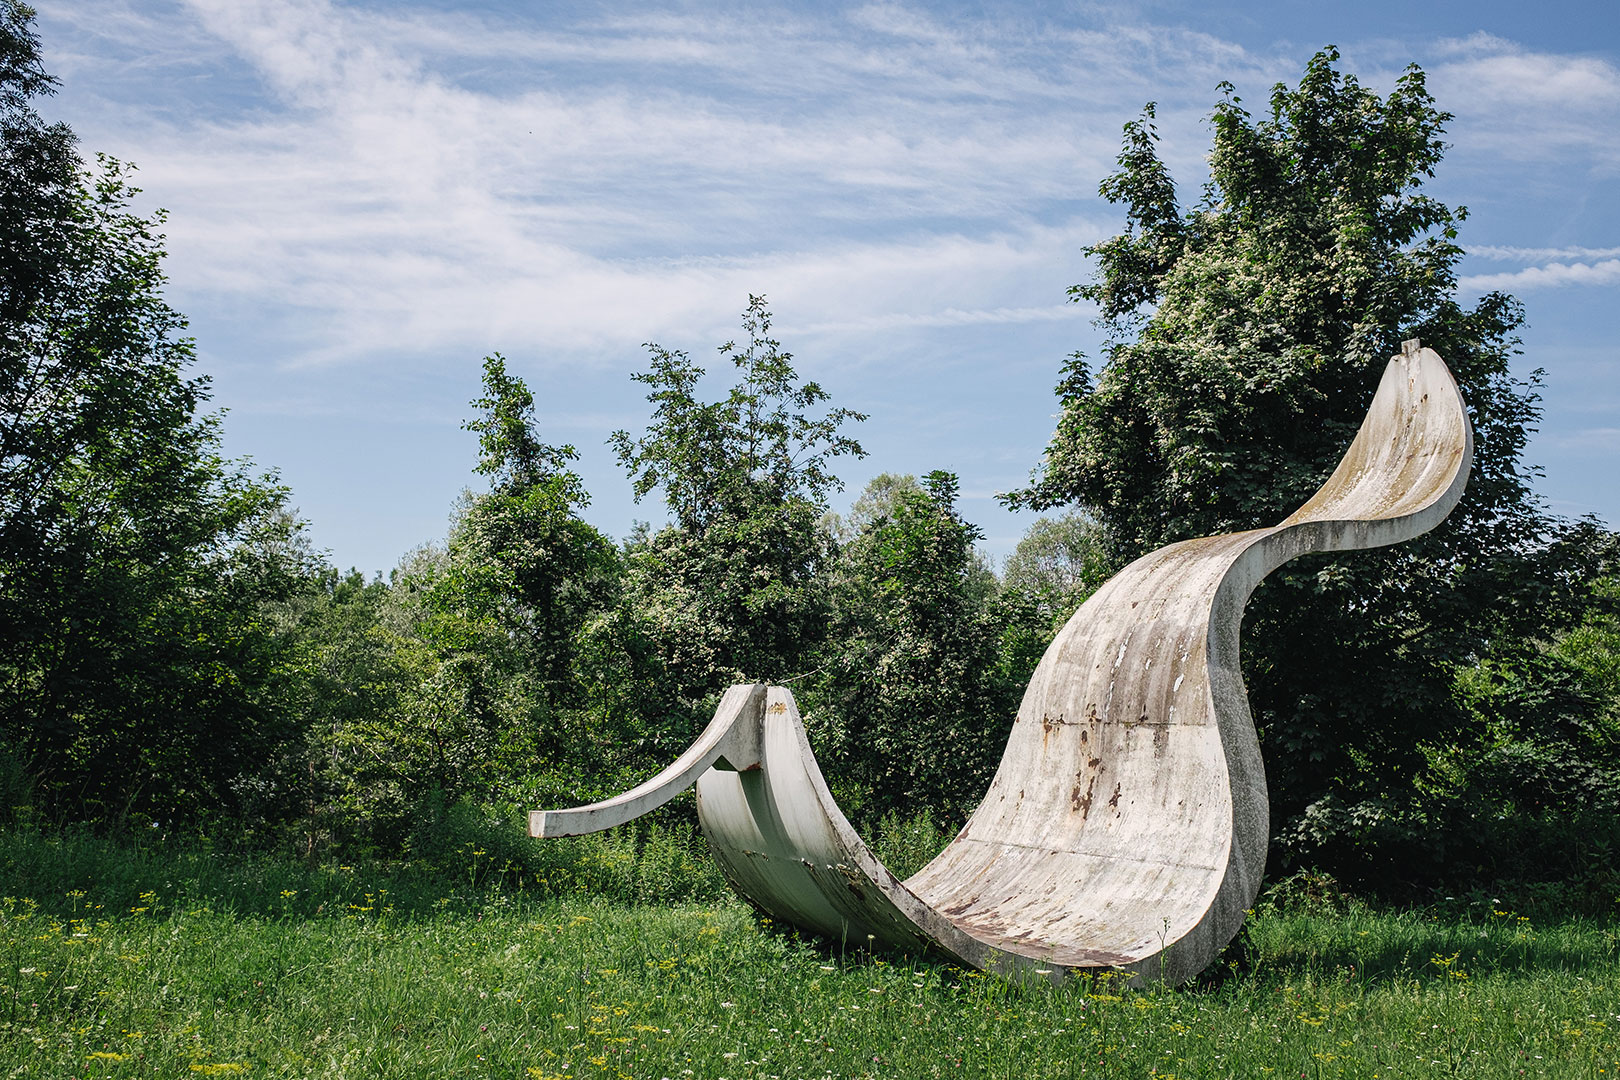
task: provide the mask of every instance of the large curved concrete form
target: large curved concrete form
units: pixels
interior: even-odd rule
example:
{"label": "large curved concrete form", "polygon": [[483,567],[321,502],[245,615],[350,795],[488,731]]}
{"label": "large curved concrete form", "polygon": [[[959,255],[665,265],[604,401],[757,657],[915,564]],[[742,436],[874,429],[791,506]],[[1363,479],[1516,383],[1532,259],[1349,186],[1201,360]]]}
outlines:
{"label": "large curved concrete form", "polygon": [[1472,434],[1456,383],[1438,355],[1413,340],[1389,363],[1358,435],[1328,482],[1301,508],[1276,527],[1178,542],[1127,565],[1083,604],[1050,645],[1029,683],[994,782],[966,826],[941,854],[909,880],[900,881],[876,859],[832,800],[789,690],[757,685],[732,687],[700,740],[663,774],[614,800],[575,810],[533,813],[532,835],[568,835],[609,827],[648,811],[697,781],[700,822],[720,863],[739,892],[773,916],[858,947],[879,944],[916,952],[936,949],[966,964],[1014,977],[1062,978],[1070,972],[1116,970],[1140,979],[1180,981],[1201,971],[1235,935],[1259,888],[1270,838],[1264,769],[1240,671],[1239,630],[1246,599],[1266,575],[1298,554],[1389,546],[1437,526],[1459,500],[1471,466]]}

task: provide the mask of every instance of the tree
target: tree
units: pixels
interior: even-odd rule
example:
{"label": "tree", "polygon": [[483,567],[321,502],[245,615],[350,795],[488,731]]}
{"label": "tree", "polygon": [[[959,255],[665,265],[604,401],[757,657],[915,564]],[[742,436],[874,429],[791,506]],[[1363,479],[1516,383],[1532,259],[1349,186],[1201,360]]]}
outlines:
{"label": "tree", "polygon": [[634,379],[649,387],[654,416],[640,439],[620,430],[610,439],[639,499],[657,490],[675,520],[628,551],[622,603],[592,631],[599,708],[633,744],[657,760],[689,742],[718,692],[732,682],[782,680],[806,671],[827,628],[828,602],[825,574],[834,546],[822,522],[828,494],[842,486],[831,470],[832,458],[865,453],[841,428],[866,417],[847,408],[825,406],[829,396],[816,382],[800,382],[789,355],[770,334],[771,316],[763,297],[751,296],[742,320],[747,345],[728,342],[718,350],[736,367],[740,379],[723,399],[706,403],[696,393],[704,370],[682,353],[650,344],[651,365]]}
{"label": "tree", "polygon": [[1033,522],[1004,565],[1003,583],[1006,588],[1022,590],[1037,599],[1060,625],[1108,576],[1107,546],[1100,527],[1085,515],[1071,512],[1054,518],[1040,518]]}
{"label": "tree", "polygon": [[1215,111],[1210,181],[1199,203],[1184,211],[1156,148],[1153,106],[1127,126],[1118,171],[1100,186],[1104,196],[1126,207],[1126,231],[1087,250],[1097,261],[1096,277],[1070,294],[1097,304],[1108,335],[1106,365],[1095,375],[1078,354],[1063,368],[1059,425],[1030,486],[1005,497],[1010,506],[1041,509],[1078,503],[1102,525],[1115,564],[1174,540],[1273,524],[1310,496],[1349,444],[1388,358],[1403,339],[1418,337],[1441,353],[1459,380],[1477,435],[1474,473],[1462,503],[1444,525],[1416,542],[1376,552],[1299,559],[1262,585],[1245,624],[1245,667],[1266,756],[1275,821],[1282,825],[1328,803],[1375,810],[1411,796],[1429,748],[1453,744],[1470,721],[1452,696],[1452,670],[1500,639],[1542,633],[1550,600],[1573,586],[1555,570],[1555,539],[1566,527],[1548,515],[1531,491],[1522,448],[1537,417],[1539,373],[1522,383],[1509,371],[1523,310],[1513,298],[1493,292],[1468,309],[1456,302],[1457,226],[1467,218],[1421,191],[1442,157],[1445,122],[1414,65],[1384,98],[1337,70],[1331,47],[1313,56],[1297,88],[1275,87],[1267,115],[1255,121],[1228,84]]}
{"label": "tree", "polygon": [[800,383],[791,358],[770,335],[771,315],[764,297],[751,295],[741,323],[750,340],[743,349],[731,340],[718,349],[740,371],[741,379],[723,400],[705,403],[694,394],[704,371],[683,353],[648,344],[652,366],[632,378],[652,389],[647,399],[656,406],[645,437],[637,440],[621,429],[609,441],[631,478],[637,501],[657,488],[682,530],[699,536],[714,525],[795,499],[824,509],[827,496],[843,486],[828,470],[831,459],[841,455],[865,456],[858,442],[838,431],[845,422],[866,420],[865,415],[843,407],[827,408],[818,417],[809,413],[830,399],[817,382]]}
{"label": "tree", "polygon": [[66,125],[45,125],[31,105],[54,85],[41,66],[30,8],[10,0],[0,5],[0,747],[22,759],[42,809],[57,816],[123,821],[144,816],[179,822],[233,806],[233,786],[292,734],[272,706],[284,655],[261,617],[261,604],[294,589],[303,572],[293,538],[301,525],[281,509],[286,490],[219,455],[219,417],[200,413],[209,396],[206,377],[183,375],[194,356],[183,318],[163,301],[161,213],[150,220],[132,212],[128,168],[108,158],[86,170]]}
{"label": "tree", "polygon": [[[1620,881],[1620,865],[1612,856],[1620,842],[1620,666],[1620,594],[1614,574],[1620,563],[1620,536],[1584,520],[1563,531],[1541,561],[1544,632],[1528,636],[1498,635],[1484,652],[1454,667],[1454,696],[1469,722],[1456,742],[1426,747],[1428,767],[1418,779],[1419,798],[1380,819],[1366,820],[1387,844],[1438,866],[1450,888],[1490,888],[1498,894],[1557,895],[1567,906],[1601,913],[1612,909]],[[1329,803],[1319,808],[1318,819],[1344,815],[1345,806]],[[1444,844],[1437,853],[1433,839],[1416,835],[1415,823]]]}
{"label": "tree", "polygon": [[578,663],[578,639],[588,621],[613,604],[621,568],[613,543],[580,517],[590,500],[581,478],[570,466],[578,455],[573,446],[545,444],[535,427],[533,394],[498,353],[483,360],[483,394],[470,403],[479,413],[463,426],[479,435],[479,472],[491,481],[488,492],[464,494],[444,549],[420,552],[401,572],[388,607],[396,621],[394,663],[412,672],[413,691],[402,697],[397,714],[371,726],[366,739],[382,748],[419,798],[429,792],[444,802],[487,801],[598,766],[589,734],[580,724],[587,694]]}
{"label": "tree", "polygon": [[575,638],[589,616],[608,601],[619,570],[613,544],[579,515],[590,503],[581,478],[568,465],[579,458],[574,446],[543,444],[535,432],[532,394],[521,380],[507,373],[504,358],[497,354],[484,360],[484,395],[471,403],[484,413],[464,425],[480,435],[480,473],[491,478],[491,491],[472,497],[460,515],[450,539],[450,571],[437,585],[444,601],[462,612],[495,618],[505,630],[521,638],[529,667],[541,678],[549,704],[574,703],[573,666]]}
{"label": "tree", "polygon": [[318,567],[301,590],[271,608],[270,617],[289,653],[287,687],[276,706],[295,721],[300,738],[286,742],[254,775],[239,784],[233,824],[243,837],[261,846],[291,847],[306,859],[334,849],[397,851],[403,840],[413,802],[429,784],[413,770],[413,742],[402,723],[428,677],[410,661],[425,652],[389,621],[398,599],[381,576],[369,582],[357,569],[344,574],[329,566]]}
{"label": "tree", "polygon": [[958,479],[950,472],[934,471],[921,480],[885,474],[875,479],[857,504],[858,533],[846,544],[834,574],[833,621],[824,657],[807,688],[807,713],[833,776],[857,813],[874,818],[891,810],[908,816],[928,809],[960,821],[983,795],[1004,744],[1033,660],[1020,653],[1004,664],[1003,637],[1012,621],[1000,607],[996,579],[983,567],[974,546],[981,533],[956,510]]}

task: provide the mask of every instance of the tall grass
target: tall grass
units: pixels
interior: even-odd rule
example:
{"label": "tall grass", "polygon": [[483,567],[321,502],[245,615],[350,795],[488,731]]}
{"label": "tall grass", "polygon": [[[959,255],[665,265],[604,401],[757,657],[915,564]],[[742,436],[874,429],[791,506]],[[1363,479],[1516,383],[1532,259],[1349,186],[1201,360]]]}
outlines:
{"label": "tall grass", "polygon": [[[470,850],[464,868],[309,866],[13,835],[0,839],[0,1077],[134,1076],[639,1078],[936,1077],[1612,1077],[1620,1066],[1620,925],[1613,919],[1542,922],[1499,908],[1378,912],[1351,902],[1334,911],[1279,904],[1252,917],[1241,940],[1204,979],[1189,987],[1127,991],[1105,981],[1021,988],[931,958],[848,954],[769,924],[733,899],[635,901],[658,873],[612,870],[620,898],[592,897],[584,883],[597,870],[569,870],[570,889],[519,887]],[[623,836],[582,852],[591,859],[633,843]]]}
{"label": "tall grass", "polygon": [[498,898],[540,900],[585,896],[629,904],[716,900],[728,894],[724,879],[693,827],[682,822],[644,822],[592,836],[533,842],[516,823],[494,822],[473,811],[454,808],[434,829],[419,836],[411,858],[311,864],[270,854],[224,850],[204,843],[182,847],[111,840],[86,833],[47,835],[27,830],[0,833],[0,891],[29,896],[58,917],[75,891],[96,896],[108,911],[127,910],[157,884],[171,906],[201,907],[243,915],[321,915],[385,893],[395,915],[476,910]]}

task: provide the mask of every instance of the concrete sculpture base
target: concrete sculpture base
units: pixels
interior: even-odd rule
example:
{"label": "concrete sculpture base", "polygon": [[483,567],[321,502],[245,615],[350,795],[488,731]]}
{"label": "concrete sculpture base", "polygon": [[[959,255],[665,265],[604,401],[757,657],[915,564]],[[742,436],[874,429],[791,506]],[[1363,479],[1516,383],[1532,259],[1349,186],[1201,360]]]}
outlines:
{"label": "concrete sculpture base", "polygon": [[1128,565],[1084,603],[1052,642],[1030,681],[994,782],[965,827],[943,852],[911,879],[900,881],[871,854],[832,799],[789,690],[759,685],[731,687],[698,743],[658,777],[612,800],[575,810],[533,812],[532,836],[570,835],[612,827],[651,810],[696,782],[701,824],[726,874],[740,893],[775,917],[852,945],[875,943],[917,953],[932,949],[986,971],[1057,980],[1072,972],[1110,970],[1177,983],[1200,972],[1236,934],[1261,882],[1270,835],[1264,770],[1239,666],[1239,631],[1246,600],[1265,575],[1299,554],[1390,545],[1422,534],[1441,522],[1462,495],[1472,458],[1472,433],[1457,386],[1438,355],[1413,340],[1390,362],[1356,438],[1328,482],[1304,506],[1276,527],[1174,543]]}

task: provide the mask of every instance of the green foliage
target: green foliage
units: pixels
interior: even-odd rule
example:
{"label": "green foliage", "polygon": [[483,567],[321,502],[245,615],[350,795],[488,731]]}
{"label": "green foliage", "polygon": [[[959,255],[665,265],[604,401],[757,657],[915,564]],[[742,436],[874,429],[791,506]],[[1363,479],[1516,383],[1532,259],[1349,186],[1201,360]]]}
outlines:
{"label": "green foliage", "polygon": [[1071,512],[1055,518],[1037,518],[1029,527],[1004,566],[1002,581],[1005,589],[1021,591],[1034,599],[1055,628],[1060,627],[1090,594],[1110,576],[1109,546],[1100,526],[1084,514]]}
{"label": "green foliage", "polygon": [[290,656],[284,711],[301,733],[245,785],[241,820],[254,839],[314,857],[334,851],[399,853],[419,841],[423,822],[444,819],[445,807],[469,800],[488,806],[523,797],[541,805],[588,802],[607,793],[601,757],[585,726],[575,642],[585,622],[612,600],[620,567],[614,545],[578,516],[588,500],[579,477],[567,467],[575,452],[543,443],[534,430],[532,394],[497,355],[484,360],[484,395],[471,403],[480,413],[465,426],[480,434],[480,471],[492,479],[489,492],[464,496],[446,547],[427,546],[407,555],[389,583],[325,568],[309,576],[303,589],[272,613]]}
{"label": "green foliage", "polygon": [[870,492],[886,502],[844,549],[834,584],[833,622],[827,654],[806,691],[808,717],[836,781],[853,787],[861,815],[874,818],[893,809],[935,808],[949,818],[962,818],[984,792],[1009,730],[1027,670],[1008,671],[1002,665],[1001,630],[995,578],[981,566],[973,546],[981,534],[956,510],[957,478],[936,470],[917,484],[880,477]]}
{"label": "green foliage", "polygon": [[587,506],[589,501],[579,477],[568,469],[568,463],[579,458],[573,445],[551,446],[540,441],[534,426],[533,395],[524,382],[506,370],[505,358],[497,353],[483,359],[483,395],[469,403],[483,414],[463,423],[463,429],[479,434],[480,456],[475,472],[490,478],[493,487],[500,492],[526,493],[536,488],[546,488],[559,508],[570,510]]}
{"label": "green foliage", "polygon": [[1611,726],[1620,723],[1620,575],[1611,569],[1607,573],[1592,576],[1577,624],[1557,642],[1557,652],[1580,670],[1592,692],[1603,702],[1599,722]]}
{"label": "green foliage", "polygon": [[1475,739],[1470,745],[1448,747],[1451,771],[1436,763],[1437,778],[1457,791],[1467,791],[1495,809],[1540,814],[1566,807],[1612,815],[1620,809],[1620,730],[1603,713],[1613,704],[1596,695],[1580,670],[1557,652],[1523,644],[1510,655],[1489,657],[1458,673],[1458,696],[1477,722],[1468,729]]}
{"label": "green foliage", "polygon": [[1005,564],[996,609],[1001,628],[1001,667],[1019,693],[1055,635],[1096,588],[1106,580],[1112,568],[1109,545],[1100,526],[1084,514],[1071,512],[1055,518],[1037,518],[1030,526]]}
{"label": "green foliage", "polygon": [[[1456,303],[1457,225],[1467,217],[1422,193],[1442,154],[1446,114],[1436,109],[1416,66],[1383,98],[1335,68],[1336,51],[1313,56],[1297,88],[1276,87],[1266,116],[1253,119],[1230,88],[1214,112],[1210,183],[1196,207],[1183,211],[1157,152],[1152,107],[1127,127],[1118,173],[1103,183],[1103,195],[1126,206],[1126,232],[1091,248],[1098,275],[1072,295],[1097,303],[1110,336],[1105,367],[1094,376],[1082,357],[1072,358],[1058,387],[1064,413],[1032,485],[1007,497],[1011,505],[1038,509],[1077,502],[1101,524],[1115,563],[1181,538],[1273,525],[1312,494],[1349,444],[1388,358],[1403,339],[1419,337],[1442,355],[1458,378],[1475,430],[1475,469],[1463,500],[1445,524],[1418,541],[1379,551],[1299,559],[1260,588],[1245,623],[1245,667],[1267,763],[1275,822],[1302,843],[1331,806],[1371,815],[1413,796],[1428,765],[1425,747],[1463,745],[1472,720],[1452,695],[1452,670],[1500,642],[1550,635],[1582,579],[1569,562],[1581,539],[1546,513],[1531,492],[1521,451],[1537,417],[1537,376],[1522,384],[1509,372],[1522,310],[1513,298],[1491,293],[1470,310]],[[1288,853],[1313,858],[1309,844]]]}
{"label": "green foliage", "polygon": [[526,666],[541,681],[547,705],[573,703],[578,695],[573,679],[574,640],[591,614],[609,601],[619,568],[612,543],[579,517],[590,501],[579,476],[567,466],[578,457],[573,447],[541,443],[534,429],[532,394],[519,378],[509,375],[499,354],[484,360],[484,396],[471,402],[485,414],[464,426],[480,434],[480,473],[491,477],[491,492],[470,497],[451,534],[447,564],[427,587],[429,605],[447,621],[436,628],[446,646],[455,647],[457,637],[490,620],[500,632],[516,640]]}
{"label": "green foliage", "polygon": [[826,521],[829,530],[841,546],[846,546],[857,538],[862,531],[881,518],[892,518],[903,494],[922,492],[922,487],[914,474],[898,474],[885,472],[871,479],[861,493],[854,501],[847,516],[828,513]]}
{"label": "green foliage", "polygon": [[707,720],[720,690],[737,681],[781,681],[807,671],[825,635],[831,609],[826,574],[835,546],[822,521],[828,494],[841,484],[829,470],[831,458],[864,453],[856,441],[840,433],[842,425],[865,417],[845,408],[822,408],[829,396],[815,382],[800,383],[788,355],[770,335],[770,314],[762,297],[751,297],[742,321],[748,345],[727,342],[719,350],[738,369],[740,380],[722,400],[705,403],[696,394],[703,371],[683,354],[649,344],[651,367],[634,377],[649,388],[654,417],[639,440],[620,430],[611,440],[639,498],[658,490],[675,522],[626,549],[622,601],[586,631],[587,668],[591,673],[595,710],[623,744],[661,762],[683,749]]}
{"label": "green foliage", "polygon": [[1097,379],[1077,356],[1059,386],[1064,413],[1034,484],[1007,497],[1010,504],[1040,509],[1083,501],[1125,555],[1135,555],[1176,539],[1274,524],[1302,502],[1328,474],[1356,430],[1372,390],[1401,339],[1420,336],[1446,358],[1468,396],[1479,442],[1470,506],[1522,515],[1527,493],[1518,457],[1535,398],[1507,372],[1521,310],[1511,298],[1492,293],[1470,312],[1455,304],[1456,225],[1465,218],[1420,191],[1439,160],[1447,114],[1435,110],[1420,69],[1410,68],[1385,100],[1334,68],[1338,53],[1329,49],[1313,57],[1298,88],[1276,87],[1268,117],[1255,122],[1230,90],[1215,110],[1210,184],[1198,205],[1183,214],[1157,151],[1152,109],[1127,126],[1119,172],[1102,184],[1103,195],[1127,206],[1127,231],[1088,250],[1099,266],[1095,280],[1070,292],[1097,304],[1111,334],[1107,365]]}
{"label": "green foliage", "polygon": [[1620,785],[1620,729],[1615,722],[1615,686],[1605,675],[1603,640],[1612,638],[1618,614],[1605,576],[1615,559],[1616,536],[1588,523],[1577,523],[1539,553],[1526,574],[1539,607],[1533,616],[1547,637],[1525,636],[1526,616],[1511,605],[1480,653],[1464,657],[1449,668],[1446,707],[1463,718],[1453,726],[1434,725],[1411,732],[1414,773],[1373,772],[1358,746],[1349,749],[1364,772],[1314,801],[1279,830],[1279,842],[1294,857],[1331,864],[1344,879],[1397,894],[1430,889],[1482,891],[1518,899],[1557,894],[1569,909],[1606,910],[1620,885],[1613,853],[1620,840],[1614,809]]}
{"label": "green foliage", "polygon": [[464,426],[480,435],[479,472],[491,478],[490,491],[466,496],[443,551],[425,549],[403,567],[390,591],[372,585],[363,610],[354,611],[357,651],[344,673],[381,693],[372,707],[347,720],[312,725],[322,752],[348,780],[335,809],[348,828],[397,850],[415,817],[445,803],[502,801],[536,785],[560,802],[579,793],[581,773],[598,772],[593,744],[579,723],[586,691],[578,672],[576,641],[587,621],[613,602],[619,571],[618,555],[610,541],[579,517],[589,500],[581,480],[568,466],[577,456],[572,447],[546,445],[535,432],[532,393],[497,354],[483,361],[483,395],[470,404],[481,413]]}
{"label": "green foliage", "polygon": [[881,816],[864,834],[872,851],[885,868],[901,880],[909,879],[942,852],[958,831],[925,809],[905,816],[898,810],[891,810]]}
{"label": "green foliage", "polygon": [[404,838],[415,789],[425,778],[413,768],[420,756],[412,751],[422,730],[411,726],[411,704],[424,685],[423,652],[398,630],[397,599],[383,580],[368,581],[356,570],[344,575],[328,567],[312,575],[305,588],[274,612],[278,630],[290,653],[287,695],[282,708],[296,720],[300,738],[284,747],[249,782],[238,785],[242,802],[238,818],[244,839],[266,846],[288,846],[306,858],[331,850],[397,850]]}
{"label": "green foliage", "polygon": [[1566,626],[1548,641],[1505,636],[1487,653],[1455,669],[1454,697],[1470,721],[1456,742],[1424,746],[1429,765],[1408,805],[1386,815],[1379,827],[1396,835],[1382,847],[1415,849],[1414,863],[1427,868],[1426,878],[1454,890],[1466,887],[1514,893],[1552,891],[1564,895],[1567,905],[1604,911],[1620,891],[1620,726],[1620,699],[1614,679],[1615,642],[1620,641],[1620,600],[1606,571],[1615,565],[1617,537],[1584,525],[1574,532],[1586,542],[1577,546],[1566,610],[1547,619]]}
{"label": "green foliage", "polygon": [[149,220],[132,211],[128,168],[109,158],[86,170],[66,126],[42,124],[30,101],[50,91],[25,6],[7,2],[0,10],[0,529],[0,743],[27,766],[40,813],[121,823],[146,818],[195,821],[234,808],[233,786],[293,734],[275,700],[282,653],[260,615],[261,606],[293,591],[306,568],[307,549],[295,542],[300,525],[280,509],[285,490],[220,457],[218,417],[198,414],[208,397],[207,379],[183,375],[194,356],[183,318],[163,301],[161,214]]}
{"label": "green foliage", "polygon": [[864,415],[846,408],[827,408],[819,417],[809,414],[829,399],[817,382],[800,383],[788,354],[770,336],[771,316],[763,297],[751,295],[741,323],[750,340],[745,348],[729,341],[718,349],[740,371],[741,379],[724,400],[700,402],[695,389],[705,370],[691,362],[685,353],[650,344],[651,368],[632,377],[652,389],[647,398],[656,407],[645,437],[637,440],[621,429],[609,440],[632,479],[637,500],[657,489],[682,530],[700,535],[715,523],[743,516],[759,508],[799,499],[824,508],[826,497],[843,486],[828,470],[830,459],[842,455],[865,456],[858,442],[838,431],[845,422],[866,420]]}

